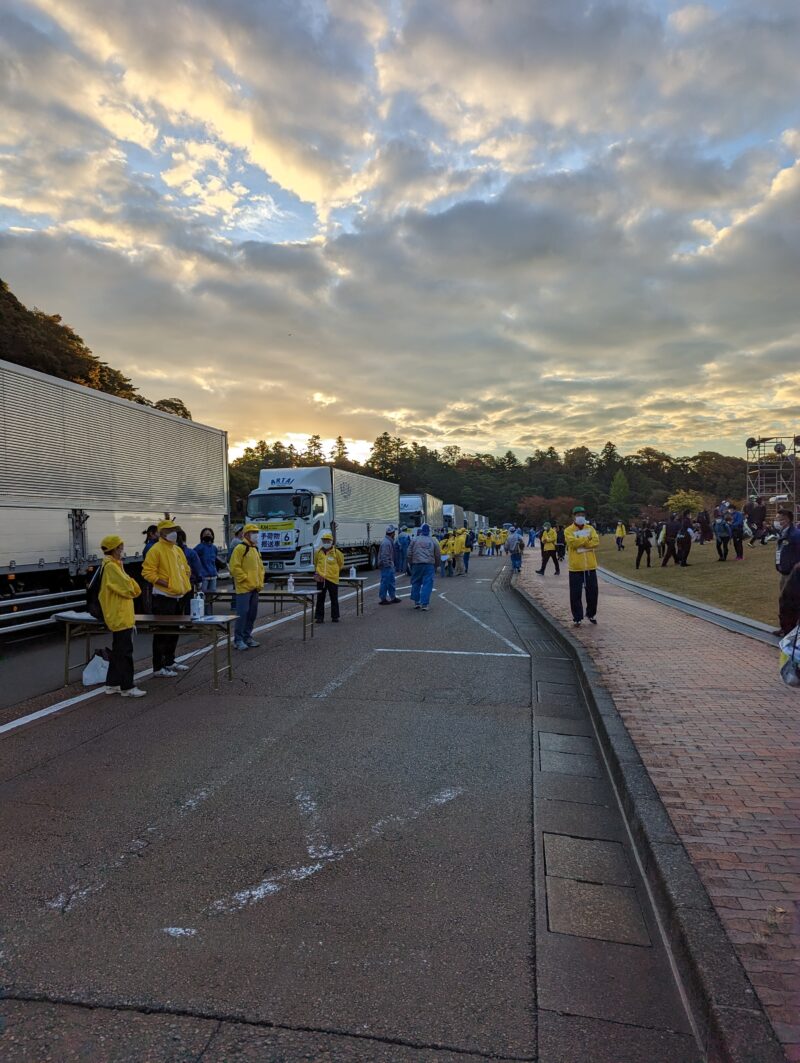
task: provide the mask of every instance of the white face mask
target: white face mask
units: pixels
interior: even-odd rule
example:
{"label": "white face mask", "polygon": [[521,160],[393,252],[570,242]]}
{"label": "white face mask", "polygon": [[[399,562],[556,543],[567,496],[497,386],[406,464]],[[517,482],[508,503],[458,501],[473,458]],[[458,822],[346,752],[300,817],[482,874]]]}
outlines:
{"label": "white face mask", "polygon": [[168,532],[165,537],[168,542],[172,543],[177,543],[177,532]]}
{"label": "white face mask", "polygon": [[328,542],[322,544],[322,549],[326,552],[331,550],[333,544]]}
{"label": "white face mask", "polygon": [[581,528],[586,522],[585,516],[579,516],[581,515],[575,517],[575,524]]}
{"label": "white face mask", "polygon": [[250,532],[252,533],[248,533],[247,538],[250,543],[254,545],[258,542],[258,533]]}

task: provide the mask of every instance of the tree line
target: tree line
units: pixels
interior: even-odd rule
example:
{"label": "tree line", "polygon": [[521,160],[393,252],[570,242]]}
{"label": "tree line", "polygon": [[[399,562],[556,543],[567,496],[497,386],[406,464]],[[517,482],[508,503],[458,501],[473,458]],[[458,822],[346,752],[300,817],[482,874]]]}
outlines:
{"label": "tree line", "polygon": [[60,315],[48,315],[37,308],[29,309],[16,298],[4,281],[0,278],[0,358],[40,372],[191,420],[191,413],[180,398],[170,397],[153,402],[142,395],[127,377],[95,356],[82,339],[72,328],[64,324]]}
{"label": "tree line", "polygon": [[674,457],[653,447],[644,447],[629,455],[621,455],[613,442],[607,442],[599,453],[580,445],[560,453],[553,447],[538,449],[521,461],[511,450],[501,456],[485,453],[466,453],[452,445],[434,449],[384,433],[374,441],[368,460],[363,465],[350,459],[344,439],[340,436],[326,455],[319,435],[311,435],[304,449],[261,441],[230,463],[230,487],[234,512],[243,513],[247,496],[257,485],[260,468],[312,466],[326,463],[399,483],[402,494],[426,490],[443,500],[486,515],[493,525],[510,520],[539,524],[545,520],[564,522],[575,504],[582,503],[601,524],[642,516],[657,520],[664,515],[669,499],[685,491],[711,509],[722,498],[741,500],[746,490],[746,460],[704,450],[691,457]]}

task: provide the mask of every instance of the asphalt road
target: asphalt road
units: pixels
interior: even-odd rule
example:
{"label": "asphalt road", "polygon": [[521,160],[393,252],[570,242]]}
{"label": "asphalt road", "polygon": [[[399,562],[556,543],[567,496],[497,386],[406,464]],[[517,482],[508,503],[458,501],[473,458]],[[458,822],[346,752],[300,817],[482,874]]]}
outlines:
{"label": "asphalt road", "polygon": [[296,620],[265,631],[261,648],[237,655],[235,679],[212,691],[207,656],[181,682],[147,679],[148,699],[93,698],[40,724],[12,732],[0,742],[0,862],[4,868],[0,965],[6,998],[0,1006],[0,1058],[9,1063],[54,1061],[435,1060],[503,1059],[686,1063],[700,1058],[597,750],[575,677],[518,600],[496,559],[475,559],[469,578],[441,580],[430,612],[413,611],[409,602],[380,608],[374,588],[368,593],[366,616],[355,618],[353,599],[344,603],[342,624],[325,624],[304,644]]}

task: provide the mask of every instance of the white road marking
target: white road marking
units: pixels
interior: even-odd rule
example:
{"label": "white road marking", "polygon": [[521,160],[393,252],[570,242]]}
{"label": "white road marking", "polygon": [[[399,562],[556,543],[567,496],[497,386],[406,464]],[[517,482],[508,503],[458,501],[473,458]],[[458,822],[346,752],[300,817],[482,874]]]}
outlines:
{"label": "white road marking", "polygon": [[163,932],[173,937],[179,938],[184,937],[193,937],[197,935],[198,931],[194,928],[172,927],[163,928]]}
{"label": "white road marking", "polygon": [[332,680],[311,697],[315,699],[323,699],[328,697],[358,672],[369,660],[372,655],[371,651],[365,656],[357,660],[352,662],[341,674]]}
{"label": "white road marking", "polygon": [[383,818],[364,830],[357,833],[353,839],[310,864],[297,866],[267,877],[256,884],[212,903],[205,913],[211,916],[229,914],[239,911],[274,895],[293,883],[303,881],[323,870],[332,863],[337,862],[382,837],[388,828],[406,825],[413,822],[429,811],[448,803],[462,794],[464,788],[457,787],[444,789],[435,794],[420,806],[403,815],[391,815]]}
{"label": "white road marking", "polygon": [[334,851],[327,836],[323,830],[316,800],[307,790],[300,788],[294,797],[306,824],[306,846],[309,857],[313,859],[331,856]]}
{"label": "white road marking", "polygon": [[528,659],[530,655],[526,653],[512,653],[477,651],[464,651],[421,649],[413,649],[379,648],[374,650],[375,653],[398,653],[409,654],[418,653],[440,655],[449,655],[472,656],[511,658]]}
{"label": "white road marking", "polygon": [[525,651],[520,647],[503,636],[493,628],[481,620],[472,613],[462,607],[451,601],[442,593],[438,598],[466,615],[480,626],[494,635],[513,650],[518,655],[525,655]]}
{"label": "white road marking", "polygon": [[[107,696],[102,685],[94,689],[61,701],[42,709],[0,726],[0,735],[8,733],[55,714],[81,703],[99,696]],[[304,616],[302,612],[296,612],[254,628],[254,633],[259,633]],[[210,645],[180,656],[176,660],[180,663],[209,653],[213,649]],[[134,678],[136,681],[152,676],[152,667],[136,673]],[[341,597],[339,601],[345,601],[356,596],[354,591]],[[378,583],[363,588],[367,591],[380,587]]]}

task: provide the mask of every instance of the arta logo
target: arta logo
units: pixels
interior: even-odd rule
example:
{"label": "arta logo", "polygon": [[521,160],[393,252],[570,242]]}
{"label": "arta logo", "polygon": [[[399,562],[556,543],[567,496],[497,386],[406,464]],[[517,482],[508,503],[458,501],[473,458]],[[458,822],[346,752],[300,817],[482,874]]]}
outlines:
{"label": "arta logo", "polygon": [[343,497],[347,499],[351,497],[352,491],[352,486],[350,482],[346,480],[342,480],[340,484],[340,493]]}
{"label": "arta logo", "polygon": [[294,483],[294,477],[283,476],[285,477],[275,477],[270,480],[270,487],[279,486],[288,486]]}

